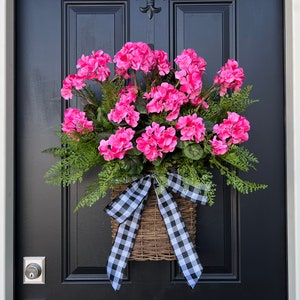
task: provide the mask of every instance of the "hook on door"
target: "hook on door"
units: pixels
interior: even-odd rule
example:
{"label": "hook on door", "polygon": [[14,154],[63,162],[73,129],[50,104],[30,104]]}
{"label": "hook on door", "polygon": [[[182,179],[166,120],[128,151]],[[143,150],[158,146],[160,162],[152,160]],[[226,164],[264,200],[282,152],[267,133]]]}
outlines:
{"label": "hook on door", "polygon": [[141,7],[139,8],[142,13],[148,13],[148,17],[150,21],[151,20],[153,16],[154,13],[159,13],[161,11],[161,7],[155,7],[154,0],[147,0],[146,5],[146,7]]}

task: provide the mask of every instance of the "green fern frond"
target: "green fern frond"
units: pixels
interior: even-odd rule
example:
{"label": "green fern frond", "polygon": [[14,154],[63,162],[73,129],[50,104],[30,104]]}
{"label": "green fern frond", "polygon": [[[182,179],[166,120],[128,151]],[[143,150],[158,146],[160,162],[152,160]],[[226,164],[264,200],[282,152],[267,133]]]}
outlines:
{"label": "green fern frond", "polygon": [[121,90],[124,86],[124,80],[118,79],[113,80],[115,81],[106,81],[102,83],[102,92],[103,92],[101,101],[101,105],[97,109],[97,116],[95,124],[98,130],[98,131],[105,132],[111,132],[115,130],[116,129],[116,125],[109,121],[107,117],[108,113],[115,107],[115,105],[119,100],[119,94]]}
{"label": "green fern frond", "polygon": [[211,157],[210,161],[211,165],[216,167],[220,171],[221,175],[225,176],[227,179],[226,181],[227,185],[230,185],[238,191],[243,194],[247,194],[258,190],[267,188],[267,184],[260,184],[241,179],[236,173],[236,169],[230,169],[226,166],[221,163],[216,157]]}
{"label": "green fern frond", "polygon": [[[239,91],[237,94],[237,92],[233,92],[232,94],[222,97],[220,101],[220,105],[225,113],[228,111],[235,112],[239,114],[243,113],[246,109],[246,108],[254,103],[259,102],[259,100],[257,100],[249,99],[250,91],[251,93],[252,86],[247,86]],[[227,117],[227,113],[225,116]]]}
{"label": "green fern frond", "polygon": [[184,186],[190,185],[194,186],[198,188],[206,187],[206,191],[204,195],[208,197],[208,205],[213,205],[215,197],[216,190],[216,186],[213,180],[213,175],[210,171],[206,170],[203,166],[196,161],[191,163],[190,159],[182,159],[179,167],[178,165],[177,173],[182,176]]}
{"label": "green fern frond", "polygon": [[55,157],[63,157],[67,155],[68,153],[68,149],[64,147],[52,147],[47,149],[46,149],[41,152],[44,153],[51,154]]}
{"label": "green fern frond", "polygon": [[55,156],[61,158],[45,173],[46,182],[56,185],[60,185],[67,186],[74,183],[78,181],[82,181],[83,174],[89,170],[93,167],[100,164],[103,160],[97,149],[97,143],[95,139],[91,139],[83,142],[74,141],[72,140],[64,134],[62,137],[62,141],[64,142],[68,141],[69,142],[61,147],[51,148],[44,150],[45,153],[51,153]]}
{"label": "green fern frond", "polygon": [[91,206],[100,199],[104,197],[109,189],[115,186],[133,181],[133,178],[124,171],[125,167],[123,160],[113,160],[108,162],[102,166],[101,171],[98,175],[98,179],[85,189],[84,193],[77,205],[75,211],[82,207]]}
{"label": "green fern frond", "polygon": [[231,145],[229,151],[224,155],[220,156],[220,158],[228,163],[242,171],[249,171],[249,169],[256,169],[254,164],[258,164],[258,159],[254,156],[255,155],[245,148],[241,146],[233,145]]}
{"label": "green fern frond", "polygon": [[101,191],[101,187],[98,179],[91,184],[91,185],[86,188],[84,193],[73,212],[77,212],[79,209],[80,208],[87,206],[91,206],[100,199],[102,195]]}
{"label": "green fern frond", "polygon": [[196,187],[199,187],[200,183],[199,182],[199,178],[198,173],[194,166],[194,165],[191,161],[191,160],[183,158],[180,163],[177,170],[178,174],[181,175],[184,180],[184,183],[187,184],[192,185]]}
{"label": "green fern frond", "polygon": [[254,103],[258,102],[259,100],[248,99],[251,91],[252,86],[248,86],[240,90],[238,93],[234,92],[230,94],[226,94],[225,96],[221,97],[215,92],[211,94],[207,101],[209,108],[208,110],[201,110],[201,116],[205,119],[211,121],[215,123],[219,123],[223,121],[223,119],[227,118],[227,112],[235,112],[239,114],[243,113],[246,109],[246,108]]}
{"label": "green fern frond", "polygon": [[106,81],[102,83],[102,92],[103,90],[101,108],[103,113],[107,115],[110,111],[111,109],[115,107],[115,105],[119,100],[119,94],[123,87],[124,87],[125,81],[119,78],[117,78],[113,81]]}
{"label": "green fern frond", "polygon": [[[168,173],[172,165],[171,163],[164,161],[158,165],[154,167],[154,170],[155,176],[159,184],[159,187],[166,188],[168,184]],[[160,190],[159,191],[160,193]]]}
{"label": "green fern frond", "polygon": [[215,203],[214,202],[216,195],[216,185],[213,180],[213,174],[209,171],[205,169],[201,168],[199,170],[198,168],[199,180],[199,184],[200,186],[204,186],[210,188],[206,191],[205,195],[207,196],[208,200],[208,205],[211,206]]}

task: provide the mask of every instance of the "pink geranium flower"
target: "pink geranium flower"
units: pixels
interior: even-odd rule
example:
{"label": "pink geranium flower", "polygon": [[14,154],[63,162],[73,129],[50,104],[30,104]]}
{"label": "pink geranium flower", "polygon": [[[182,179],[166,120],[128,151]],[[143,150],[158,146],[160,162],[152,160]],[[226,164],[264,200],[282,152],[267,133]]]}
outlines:
{"label": "pink geranium flower", "polygon": [[69,74],[63,81],[63,86],[61,90],[61,95],[65,100],[69,100],[73,98],[72,89],[74,88],[77,90],[81,90],[82,88],[86,86],[84,77],[82,77],[76,74]]}
{"label": "pink geranium flower", "polygon": [[129,85],[123,88],[120,93],[119,95],[120,97],[120,102],[124,103],[125,104],[131,104],[131,103],[136,101],[136,96],[138,92],[138,90],[135,86],[130,83],[129,84]]}
{"label": "pink geranium flower", "polygon": [[217,140],[217,136],[214,136],[212,141],[211,139],[210,142],[212,145],[212,153],[215,155],[221,155],[225,154],[228,150],[228,146],[225,141],[221,140]]}
{"label": "pink geranium flower", "polygon": [[93,130],[93,122],[88,120],[85,113],[76,108],[69,108],[65,110],[64,115],[64,122],[60,125],[62,125],[62,131],[67,134],[71,137],[77,139],[77,133],[81,135]]}
{"label": "pink geranium flower", "polygon": [[210,141],[212,145],[213,154],[217,155],[221,155],[227,152],[230,145],[235,144],[239,144],[247,141],[249,137],[248,132],[250,129],[250,124],[248,120],[244,117],[234,112],[228,112],[228,118],[223,120],[222,124],[216,124],[213,128],[213,132],[218,134],[212,138],[214,139]]}
{"label": "pink geranium flower", "polygon": [[83,55],[81,57],[78,61],[76,66],[78,69],[77,74],[69,74],[63,81],[63,86],[61,90],[61,96],[66,100],[72,99],[73,95],[72,93],[72,89],[80,90],[86,86],[85,81],[88,80],[93,80],[95,79],[101,82],[105,81],[110,75],[110,70],[107,65],[111,61],[111,57],[107,54],[100,50],[95,53],[94,50],[91,55],[87,56]]}
{"label": "pink geranium flower", "polygon": [[[200,98],[200,94],[202,89],[202,76],[205,70],[206,66],[206,62],[203,58],[198,56],[196,52],[192,49],[185,49],[174,61],[181,70],[175,72],[175,77],[179,80],[180,84],[180,91],[186,93],[191,101],[191,104],[195,106],[201,104]],[[205,103],[204,101],[203,106],[206,107]]]}
{"label": "pink geranium flower", "polygon": [[123,88],[120,94],[120,100],[116,103],[115,108],[110,111],[107,116],[108,116],[109,121],[111,121],[115,122],[119,124],[123,121],[125,121],[128,125],[132,127],[137,127],[140,116],[140,113],[135,110],[135,106],[130,104],[136,101],[136,95],[138,91],[137,90],[134,86],[130,85],[124,88]]}
{"label": "pink geranium flower", "polygon": [[168,59],[168,55],[165,51],[161,50],[155,50],[154,53],[154,57],[156,61],[156,65],[158,69],[159,73],[159,75],[163,76],[169,74],[169,73],[171,69],[171,64]]}
{"label": "pink geranium flower", "polygon": [[204,140],[205,134],[206,129],[202,118],[198,117],[196,113],[192,115],[185,116],[179,118],[177,124],[175,125],[176,129],[179,129],[181,134],[180,140],[187,141],[195,141],[198,143]]}
{"label": "pink geranium flower", "polygon": [[135,110],[135,106],[131,105],[127,105],[127,104],[122,102],[118,102],[115,107],[116,108],[112,109],[108,115],[108,119],[119,124],[124,120],[128,125],[132,127],[136,127],[138,125],[138,121],[140,117],[140,113]]}
{"label": "pink geranium flower", "polygon": [[243,83],[243,81],[245,77],[243,69],[238,67],[238,62],[233,59],[229,59],[222,68],[218,71],[217,75],[214,79],[214,84],[219,85],[220,89],[220,96],[224,96],[226,94],[228,89],[231,89],[235,91],[239,91]]}
{"label": "pink geranium flower", "polygon": [[250,129],[250,124],[248,120],[244,117],[234,112],[228,112],[228,118],[223,120],[223,121],[220,125],[216,124],[213,128],[213,132],[217,134],[220,139],[224,141],[227,140],[228,144],[228,145],[235,144],[239,144],[248,140],[249,137],[248,132]]}
{"label": "pink geranium flower", "polygon": [[104,159],[108,161],[112,160],[116,158],[121,159],[123,159],[125,155],[129,150],[133,148],[133,145],[131,141],[135,133],[135,131],[130,128],[127,129],[123,128],[119,128],[116,132],[116,133],[111,135],[108,140],[101,140],[98,149],[101,155],[103,155]]}
{"label": "pink geranium flower", "polygon": [[154,53],[151,49],[146,43],[140,42],[132,43],[134,42],[129,42],[124,45],[120,51],[116,53],[113,60],[116,64],[116,72],[120,75],[128,79],[129,75],[128,76],[127,72],[130,68],[136,71],[140,70],[146,74],[152,70],[156,63]]}
{"label": "pink geranium flower", "polygon": [[105,81],[110,75],[110,70],[107,65],[109,63],[112,61],[110,56],[102,51],[103,50],[99,50],[96,52],[92,51],[91,55],[87,56],[82,55],[82,57],[78,60],[77,65],[78,70],[77,74],[87,80],[97,79],[101,82]]}
{"label": "pink geranium flower", "polygon": [[206,66],[206,61],[201,57],[199,57],[194,49],[184,49],[181,54],[176,57],[175,62],[180,69],[184,70],[188,73],[192,73],[196,71],[200,73],[201,75],[204,73]]}
{"label": "pink geranium flower", "polygon": [[155,161],[158,157],[162,157],[164,153],[173,152],[177,144],[176,130],[172,126],[166,129],[165,126],[160,126],[154,121],[151,126],[147,126],[144,133],[136,140],[137,144],[137,149],[142,152],[149,161]]}
{"label": "pink geranium flower", "polygon": [[152,88],[149,93],[145,93],[144,96],[146,99],[150,100],[146,106],[148,113],[159,113],[163,111],[170,112],[165,119],[169,121],[175,120],[178,116],[180,111],[180,107],[184,104],[188,102],[188,99],[185,94],[179,91],[172,85],[165,82],[158,86]]}
{"label": "pink geranium flower", "polygon": [[72,93],[72,89],[63,87],[61,90],[61,97],[65,99],[65,100],[69,100],[72,99],[73,95]]}

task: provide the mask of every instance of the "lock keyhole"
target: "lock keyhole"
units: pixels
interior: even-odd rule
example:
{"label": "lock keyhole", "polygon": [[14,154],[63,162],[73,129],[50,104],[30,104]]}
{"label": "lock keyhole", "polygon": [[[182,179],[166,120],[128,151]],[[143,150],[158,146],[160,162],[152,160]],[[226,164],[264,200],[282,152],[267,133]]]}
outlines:
{"label": "lock keyhole", "polygon": [[27,278],[32,280],[38,278],[41,274],[41,266],[39,264],[35,263],[31,263],[27,265],[25,269],[25,275]]}

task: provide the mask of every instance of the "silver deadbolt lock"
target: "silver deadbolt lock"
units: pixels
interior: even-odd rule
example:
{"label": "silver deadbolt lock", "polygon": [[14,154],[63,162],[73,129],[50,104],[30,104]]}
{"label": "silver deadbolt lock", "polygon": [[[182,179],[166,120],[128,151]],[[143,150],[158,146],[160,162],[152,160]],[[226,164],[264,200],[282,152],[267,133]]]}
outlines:
{"label": "silver deadbolt lock", "polygon": [[26,284],[45,284],[45,257],[24,257],[23,260],[23,283]]}
{"label": "silver deadbolt lock", "polygon": [[29,279],[35,279],[39,277],[40,277],[41,273],[42,270],[40,265],[36,263],[30,263],[30,264],[26,266],[25,271],[25,276]]}

